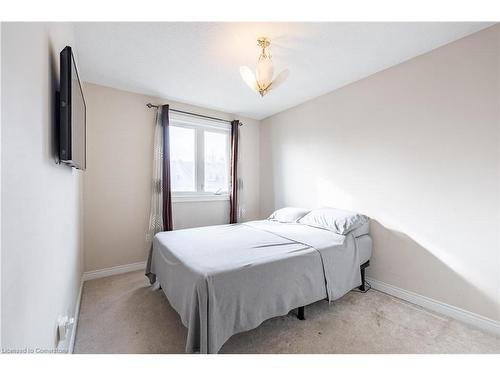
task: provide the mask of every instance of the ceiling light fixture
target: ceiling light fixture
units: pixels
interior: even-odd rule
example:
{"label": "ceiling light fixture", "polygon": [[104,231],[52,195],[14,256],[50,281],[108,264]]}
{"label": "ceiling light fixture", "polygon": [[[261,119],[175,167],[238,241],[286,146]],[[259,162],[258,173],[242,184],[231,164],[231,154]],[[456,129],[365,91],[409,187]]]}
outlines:
{"label": "ceiling light fixture", "polygon": [[289,70],[285,69],[273,80],[274,69],[271,56],[266,49],[270,46],[270,40],[265,37],[260,37],[257,41],[258,46],[261,47],[262,51],[258,59],[255,76],[251,69],[246,66],[240,67],[240,74],[245,83],[253,90],[257,91],[260,95],[262,97],[271,90],[277,87],[286,80],[289,74]]}

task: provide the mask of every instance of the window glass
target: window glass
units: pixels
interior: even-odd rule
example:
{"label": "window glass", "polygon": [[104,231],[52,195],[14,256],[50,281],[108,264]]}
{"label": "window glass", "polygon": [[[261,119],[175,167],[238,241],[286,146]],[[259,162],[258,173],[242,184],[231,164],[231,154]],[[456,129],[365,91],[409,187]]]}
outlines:
{"label": "window glass", "polygon": [[228,133],[204,131],[204,191],[209,192],[219,193],[228,191],[228,168],[229,164],[228,155]]}
{"label": "window glass", "polygon": [[188,192],[192,192],[196,191],[195,172],[196,174],[195,159],[195,130],[191,128],[180,127],[176,126],[169,127],[170,145],[171,180],[172,191]]}

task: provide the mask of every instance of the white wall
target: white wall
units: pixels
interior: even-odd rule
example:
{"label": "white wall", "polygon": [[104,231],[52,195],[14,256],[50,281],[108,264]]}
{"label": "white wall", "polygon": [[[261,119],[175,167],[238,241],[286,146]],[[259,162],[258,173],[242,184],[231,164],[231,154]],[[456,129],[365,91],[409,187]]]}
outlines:
{"label": "white wall", "polygon": [[[73,28],[67,24],[19,23],[2,23],[1,59],[2,63],[1,163],[2,199],[1,223],[2,329],[2,348],[7,349],[37,348],[51,349],[57,346],[56,326],[58,315],[73,315],[79,290],[83,264],[81,226],[81,173],[69,167],[54,163],[56,154],[54,96],[58,84],[59,52],[67,45],[73,45]],[[63,349],[68,347],[68,340],[59,346]]]}
{"label": "white wall", "polygon": [[261,214],[266,215],[276,208],[289,205],[311,207],[326,205],[351,209],[365,213],[373,219],[374,255],[368,273],[370,277],[467,310],[500,321],[499,180],[499,25],[490,28],[440,48],[264,120],[261,125]]}
{"label": "white wall", "polygon": [[[0,349],[2,346],[2,326],[1,321],[2,323],[2,242],[1,219],[1,213],[0,216]],[[2,98],[1,92],[2,94],[1,86],[2,68],[1,70],[2,62],[1,56],[2,36],[2,24],[0,21],[0,156],[2,151],[1,142],[1,130],[2,120],[1,122],[2,116],[2,107],[1,102],[2,104],[1,96]],[[1,159],[0,161],[0,213],[2,212],[1,201],[1,193],[2,189],[1,178]]]}
{"label": "white wall", "polygon": [[[155,98],[102,86],[86,83],[84,87],[88,110],[87,135],[87,168],[84,180],[84,196],[85,270],[88,271],[137,262],[145,261],[150,247],[150,242],[146,240],[149,219],[151,186],[153,137],[155,110],[146,108],[145,103],[151,102],[159,104],[168,103],[174,108],[233,120],[233,115],[208,110],[163,99]],[[241,130],[241,174],[245,186],[242,198],[246,211],[243,220],[256,219],[259,215],[259,122],[248,119],[240,119],[245,123]],[[213,201],[211,202],[185,202],[173,204],[174,229],[227,223],[229,219],[229,201]]]}

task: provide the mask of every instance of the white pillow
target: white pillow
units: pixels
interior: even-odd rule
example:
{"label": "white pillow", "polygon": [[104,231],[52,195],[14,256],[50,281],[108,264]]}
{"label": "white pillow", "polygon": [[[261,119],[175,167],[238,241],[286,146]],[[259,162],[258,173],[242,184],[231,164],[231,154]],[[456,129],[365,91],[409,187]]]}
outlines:
{"label": "white pillow", "polygon": [[344,235],[360,227],[368,221],[368,217],[355,212],[332,208],[321,208],[313,210],[299,220],[299,223],[332,231],[339,234]]}
{"label": "white pillow", "polygon": [[278,221],[284,223],[294,223],[307,214],[311,210],[302,208],[288,207],[284,207],[286,208],[279,209],[274,212],[269,216],[268,220]]}

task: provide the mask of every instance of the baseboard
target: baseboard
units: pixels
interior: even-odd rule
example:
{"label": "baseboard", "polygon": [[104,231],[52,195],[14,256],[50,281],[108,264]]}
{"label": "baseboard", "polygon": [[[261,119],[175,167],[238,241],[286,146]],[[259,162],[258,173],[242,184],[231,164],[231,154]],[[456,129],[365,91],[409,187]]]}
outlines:
{"label": "baseboard", "polygon": [[500,322],[490,319],[469,311],[441,302],[418,294],[374,279],[370,278],[366,278],[372,287],[372,288],[385,293],[430,310],[450,317],[495,335],[500,336]]}
{"label": "baseboard", "polygon": [[72,330],[69,344],[68,349],[68,354],[72,354],[74,350],[74,346],[76,337],[76,333],[78,324],[80,310],[80,306],[82,295],[84,279],[82,274],[81,284],[80,282],[80,287],[76,303],[74,314],[74,323],[72,327]]}
{"label": "baseboard", "polygon": [[101,278],[114,275],[135,271],[140,270],[144,270],[146,267],[146,262],[138,262],[124,265],[107,268],[86,272],[84,272],[83,277],[84,281]]}

